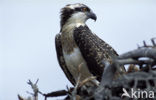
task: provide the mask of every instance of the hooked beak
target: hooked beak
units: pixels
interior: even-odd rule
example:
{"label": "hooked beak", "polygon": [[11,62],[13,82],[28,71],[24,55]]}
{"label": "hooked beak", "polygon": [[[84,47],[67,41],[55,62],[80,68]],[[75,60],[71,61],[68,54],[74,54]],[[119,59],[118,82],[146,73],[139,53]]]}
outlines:
{"label": "hooked beak", "polygon": [[90,18],[94,20],[95,22],[97,18],[97,17],[92,11],[87,13],[88,19]]}

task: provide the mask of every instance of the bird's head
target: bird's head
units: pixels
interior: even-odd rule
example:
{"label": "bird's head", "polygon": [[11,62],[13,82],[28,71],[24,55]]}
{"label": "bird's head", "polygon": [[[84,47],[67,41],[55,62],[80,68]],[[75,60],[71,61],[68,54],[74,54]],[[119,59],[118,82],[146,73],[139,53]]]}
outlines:
{"label": "bird's head", "polygon": [[65,6],[65,7],[61,9],[61,27],[64,27],[62,26],[68,23],[69,24],[76,23],[85,24],[86,21],[88,21],[86,20],[90,18],[96,21],[97,17],[96,16],[92,11],[90,8],[83,4],[78,3],[74,4],[69,4]]}

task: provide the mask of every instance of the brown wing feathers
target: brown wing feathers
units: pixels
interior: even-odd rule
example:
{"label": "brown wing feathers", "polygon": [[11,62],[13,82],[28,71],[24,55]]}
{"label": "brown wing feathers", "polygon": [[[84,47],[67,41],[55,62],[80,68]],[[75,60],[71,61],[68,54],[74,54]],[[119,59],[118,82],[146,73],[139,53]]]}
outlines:
{"label": "brown wing feathers", "polygon": [[101,78],[103,72],[104,66],[101,61],[103,59],[108,61],[111,62],[112,58],[112,57],[117,56],[117,53],[106,43],[98,37],[91,32],[87,26],[81,26],[77,28],[74,31],[74,38],[76,42],[76,43],[80,49],[81,52],[83,56],[86,61],[90,71],[93,75],[97,76],[97,78],[100,82]]}
{"label": "brown wing feathers", "polygon": [[57,34],[55,38],[55,42],[56,50],[58,61],[62,69],[70,82],[74,85],[75,85],[75,81],[72,76],[70,72],[69,72],[65,63],[65,61],[63,55],[62,47],[61,42],[61,35],[59,34]]}

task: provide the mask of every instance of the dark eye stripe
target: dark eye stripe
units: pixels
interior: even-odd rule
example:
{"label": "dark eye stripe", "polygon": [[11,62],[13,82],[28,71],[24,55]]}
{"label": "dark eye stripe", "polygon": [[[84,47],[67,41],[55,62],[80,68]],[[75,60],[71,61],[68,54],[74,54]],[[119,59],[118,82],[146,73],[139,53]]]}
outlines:
{"label": "dark eye stripe", "polygon": [[87,8],[87,11],[91,11],[90,10],[87,6],[86,10]]}
{"label": "dark eye stripe", "polygon": [[83,11],[83,8],[86,8],[86,11],[90,11],[91,10],[87,7],[83,7],[79,8],[75,8],[75,11]]}
{"label": "dark eye stripe", "polygon": [[81,11],[81,8],[75,8],[75,11]]}

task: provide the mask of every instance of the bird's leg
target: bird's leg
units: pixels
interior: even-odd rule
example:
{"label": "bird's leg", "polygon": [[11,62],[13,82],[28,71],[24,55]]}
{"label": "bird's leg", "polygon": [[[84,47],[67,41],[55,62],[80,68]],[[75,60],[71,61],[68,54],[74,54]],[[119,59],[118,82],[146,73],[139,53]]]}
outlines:
{"label": "bird's leg", "polygon": [[81,69],[83,63],[81,63],[78,67],[78,76],[75,87],[72,93],[71,99],[74,100],[78,100],[76,99],[78,95],[77,96],[77,91],[79,87],[81,75],[81,71],[80,73]]}
{"label": "bird's leg", "polygon": [[76,90],[79,86],[81,77],[81,68],[83,63],[81,63],[78,67],[78,78],[75,86]]}
{"label": "bird's leg", "polygon": [[94,76],[90,76],[92,77],[89,77],[83,80],[79,85],[79,87],[81,87],[87,83],[88,82],[92,82],[94,85],[99,86],[94,82],[91,81],[97,78]]}
{"label": "bird's leg", "polygon": [[82,81],[80,81],[81,75],[81,68],[83,63],[82,63],[78,66],[78,70],[79,76],[77,82],[78,84],[76,86],[77,89],[83,86],[88,82],[92,82],[95,86],[99,86],[94,82],[91,81],[97,78],[94,76],[89,77],[85,79]]}
{"label": "bird's leg", "polygon": [[70,96],[71,99],[73,100],[77,100],[78,97],[79,99],[79,95],[77,95],[77,91],[79,90],[79,87],[80,89],[83,85],[84,87],[87,82],[92,82],[95,86],[99,86],[94,82],[91,81],[97,78],[94,76],[89,77],[85,79],[82,81],[81,80],[81,68],[83,63],[81,63],[78,67],[78,76],[74,90],[73,90],[71,95]]}

